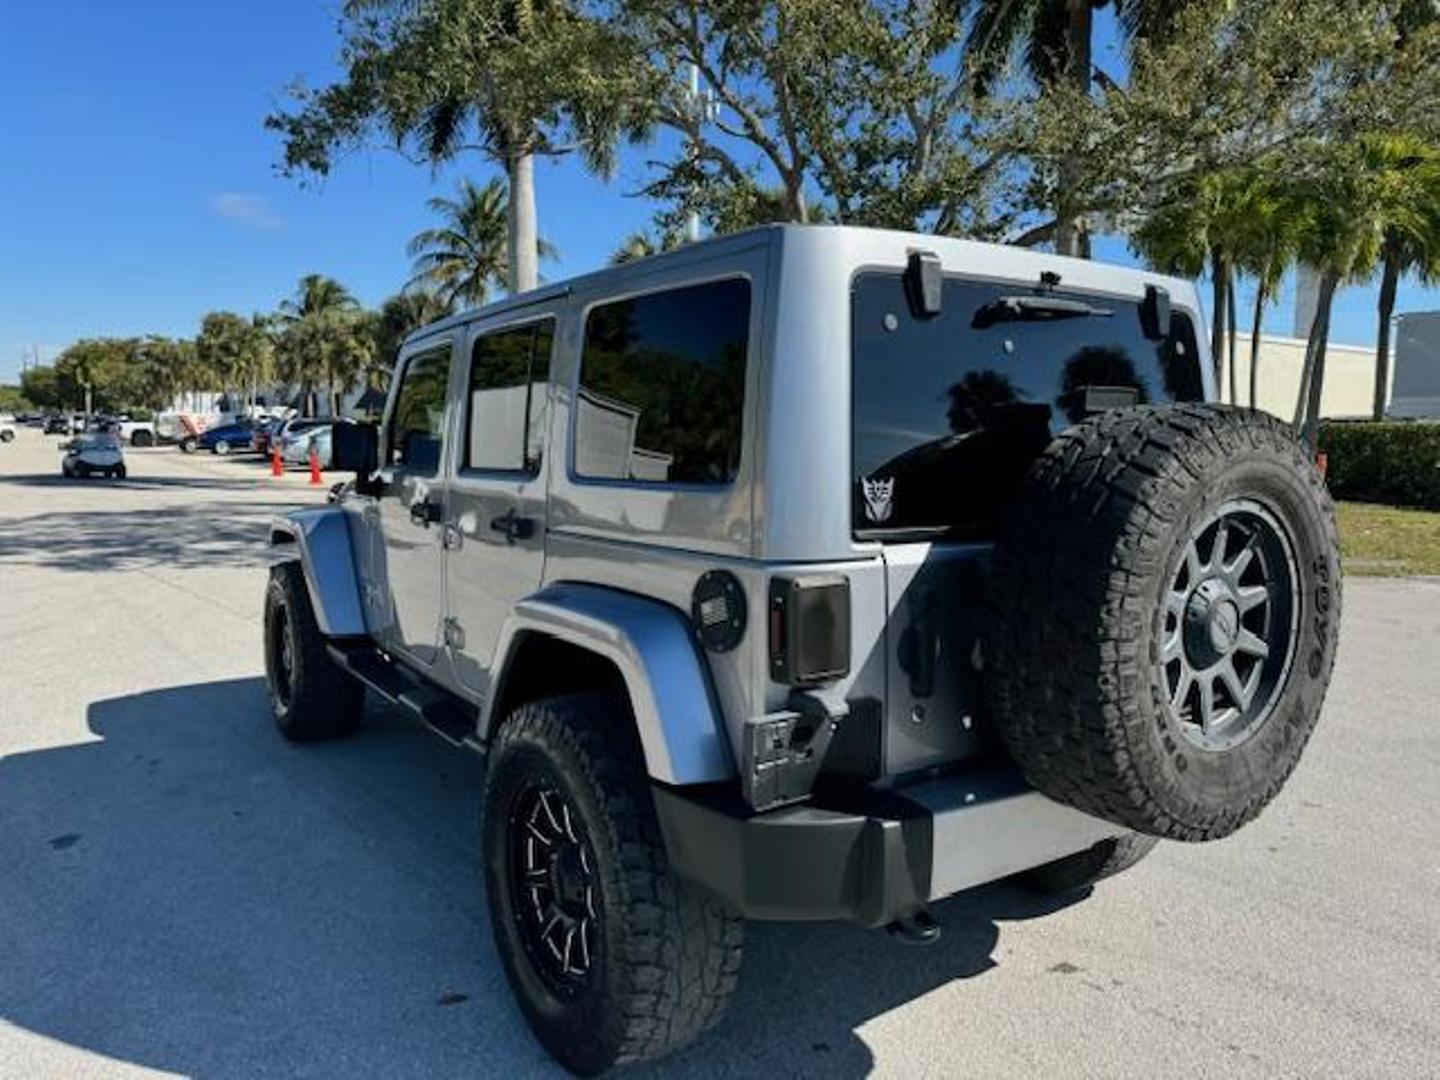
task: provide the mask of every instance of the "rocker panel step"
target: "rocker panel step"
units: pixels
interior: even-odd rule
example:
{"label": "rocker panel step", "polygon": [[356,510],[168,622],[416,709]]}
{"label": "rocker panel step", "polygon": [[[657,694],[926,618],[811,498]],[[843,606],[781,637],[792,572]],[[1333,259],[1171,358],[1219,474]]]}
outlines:
{"label": "rocker panel step", "polygon": [[449,693],[430,685],[399,663],[386,656],[368,642],[332,642],[327,642],[327,651],[334,661],[390,703],[402,706],[447,740],[458,745],[476,745],[477,713],[473,706]]}

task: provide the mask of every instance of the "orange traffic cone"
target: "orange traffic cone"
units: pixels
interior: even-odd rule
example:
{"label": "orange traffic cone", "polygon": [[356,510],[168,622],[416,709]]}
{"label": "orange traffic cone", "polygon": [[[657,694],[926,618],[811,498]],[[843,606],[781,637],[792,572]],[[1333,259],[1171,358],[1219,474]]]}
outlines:
{"label": "orange traffic cone", "polygon": [[277,477],[283,476],[284,472],[282,460],[279,448],[272,449],[271,468],[271,475]]}
{"label": "orange traffic cone", "polygon": [[318,451],[312,446],[309,455],[310,477],[309,483],[313,486],[318,486],[322,484],[323,480],[319,463]]}

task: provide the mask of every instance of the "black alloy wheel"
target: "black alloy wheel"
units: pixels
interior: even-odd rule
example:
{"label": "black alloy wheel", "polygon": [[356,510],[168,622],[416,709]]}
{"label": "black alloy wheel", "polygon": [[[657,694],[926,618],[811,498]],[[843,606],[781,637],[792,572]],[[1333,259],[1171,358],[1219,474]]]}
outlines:
{"label": "black alloy wheel", "polygon": [[552,992],[560,996],[571,996],[585,985],[591,975],[602,929],[600,892],[596,878],[594,852],[570,800],[558,788],[533,782],[521,789],[513,800],[507,822],[512,909],[518,935],[530,961]]}

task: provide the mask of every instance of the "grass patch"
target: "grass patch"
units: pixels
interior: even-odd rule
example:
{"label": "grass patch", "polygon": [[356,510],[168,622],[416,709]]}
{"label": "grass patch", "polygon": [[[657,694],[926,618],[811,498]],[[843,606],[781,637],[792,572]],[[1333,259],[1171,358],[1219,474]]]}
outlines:
{"label": "grass patch", "polygon": [[1389,576],[1440,575],[1440,512],[1398,508],[1368,503],[1342,502],[1338,504],[1338,519],[1344,570],[1350,574]]}

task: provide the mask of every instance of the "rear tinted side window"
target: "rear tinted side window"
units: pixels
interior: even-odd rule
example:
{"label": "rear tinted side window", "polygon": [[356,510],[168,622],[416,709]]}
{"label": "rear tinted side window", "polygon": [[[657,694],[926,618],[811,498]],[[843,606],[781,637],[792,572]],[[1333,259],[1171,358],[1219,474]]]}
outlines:
{"label": "rear tinted side window", "polygon": [[438,471],[443,449],[444,418],[450,365],[451,347],[448,342],[442,347],[413,356],[406,364],[397,395],[388,440],[390,464],[423,474],[433,475]]}
{"label": "rear tinted side window", "polygon": [[470,469],[538,474],[545,436],[547,390],[554,325],[553,319],[483,335],[474,344],[469,382],[464,467]]}
{"label": "rear tinted side window", "polygon": [[739,465],[751,287],[746,279],[729,279],[640,296],[592,308],[587,318],[574,422],[576,474],[584,478],[679,484],[724,484],[733,481]]}
{"label": "rear tinted side window", "polygon": [[[1171,337],[1162,341],[1145,337],[1138,301],[945,279],[941,314],[923,320],[912,316],[899,273],[858,276],[853,289],[853,339],[852,518],[858,536],[917,530],[984,540],[993,534],[996,521],[1032,461],[1060,430],[1106,408],[1204,398],[1194,330],[1184,313],[1173,313]],[[1016,297],[1046,297],[1088,305],[1091,313],[1016,312]]]}

